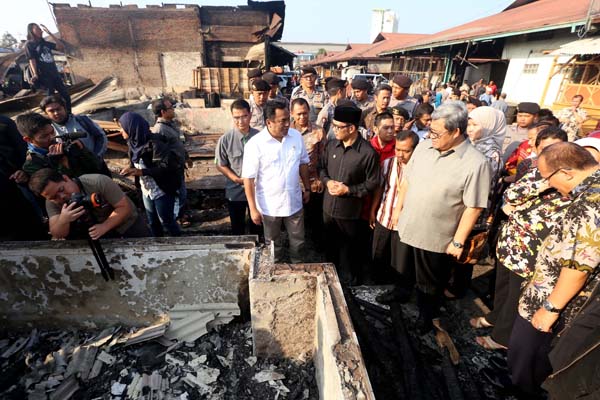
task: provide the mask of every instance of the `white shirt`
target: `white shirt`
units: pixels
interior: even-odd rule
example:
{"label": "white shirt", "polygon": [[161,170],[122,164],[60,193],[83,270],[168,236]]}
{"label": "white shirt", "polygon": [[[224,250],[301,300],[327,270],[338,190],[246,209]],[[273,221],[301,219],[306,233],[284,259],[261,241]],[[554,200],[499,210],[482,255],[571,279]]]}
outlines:
{"label": "white shirt", "polygon": [[264,215],[275,217],[285,217],[290,216],[302,209],[302,194],[299,175],[300,165],[309,163],[309,158],[301,134],[296,130],[290,128],[287,135],[280,142],[272,137],[266,128],[265,128],[247,142],[244,149],[242,177],[255,179],[255,187],[257,208]]}

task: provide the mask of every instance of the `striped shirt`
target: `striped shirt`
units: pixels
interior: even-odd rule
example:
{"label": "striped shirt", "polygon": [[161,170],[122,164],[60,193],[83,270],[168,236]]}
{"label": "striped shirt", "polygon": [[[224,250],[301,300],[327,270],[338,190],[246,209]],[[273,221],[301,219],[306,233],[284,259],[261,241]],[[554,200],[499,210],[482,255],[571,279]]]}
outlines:
{"label": "striped shirt", "polygon": [[379,206],[376,218],[380,224],[390,230],[396,230],[396,227],[398,216],[393,214],[398,202],[398,191],[401,180],[402,182],[403,168],[396,157],[392,157],[385,160],[382,165],[381,171],[385,184],[380,205]]}

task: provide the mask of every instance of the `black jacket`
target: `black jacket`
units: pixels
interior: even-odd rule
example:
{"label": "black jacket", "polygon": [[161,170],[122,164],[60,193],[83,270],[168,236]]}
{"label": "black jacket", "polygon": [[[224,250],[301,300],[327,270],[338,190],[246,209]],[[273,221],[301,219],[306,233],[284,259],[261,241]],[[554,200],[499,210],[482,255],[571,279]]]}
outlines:
{"label": "black jacket", "polygon": [[143,176],[152,176],[161,190],[168,194],[175,194],[181,186],[185,164],[185,155],[180,152],[184,148],[179,141],[163,135],[154,134],[144,147],[141,153],[141,159],[143,160],[145,167],[142,171]]}

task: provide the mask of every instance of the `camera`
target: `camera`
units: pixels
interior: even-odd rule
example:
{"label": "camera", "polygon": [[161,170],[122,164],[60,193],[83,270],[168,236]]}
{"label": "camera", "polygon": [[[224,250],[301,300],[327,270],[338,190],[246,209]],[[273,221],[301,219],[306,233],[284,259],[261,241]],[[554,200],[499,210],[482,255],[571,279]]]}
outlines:
{"label": "camera", "polygon": [[62,154],[53,154],[48,156],[55,162],[58,162],[63,156],[74,155],[78,148],[77,146],[73,146],[73,142],[79,139],[87,137],[87,132],[73,132],[71,133],[67,133],[60,135],[56,136],[54,143],[63,143],[63,150]]}
{"label": "camera", "polygon": [[91,210],[95,208],[101,208],[105,207],[107,203],[101,194],[97,193],[93,193],[89,195],[82,193],[73,193],[70,199],[67,204],[69,205],[74,203],[78,206],[83,206],[87,211]]}

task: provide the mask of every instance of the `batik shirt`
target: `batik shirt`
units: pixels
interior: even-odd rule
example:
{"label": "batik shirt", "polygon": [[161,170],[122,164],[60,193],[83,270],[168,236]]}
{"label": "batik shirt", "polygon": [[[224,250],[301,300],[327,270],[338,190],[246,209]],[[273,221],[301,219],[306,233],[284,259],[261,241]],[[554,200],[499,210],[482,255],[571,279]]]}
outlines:
{"label": "batik shirt", "polygon": [[567,207],[571,202],[570,198],[562,196],[559,192],[554,189],[544,190],[543,179],[536,168],[509,187],[504,193],[503,201],[515,208],[504,225],[498,240],[497,251],[497,256],[500,263],[513,272],[522,277],[527,279],[533,274],[536,258],[543,241],[549,234],[552,228],[560,223],[561,219],[565,212]]}
{"label": "batik shirt", "polygon": [[599,272],[600,254],[600,170],[597,170],[574,189],[570,194],[572,202],[561,219],[561,223],[554,228],[541,247],[532,279],[528,283],[519,300],[519,314],[524,318],[530,321],[533,315],[542,305],[554,289],[562,269],[567,267],[587,274],[587,279],[581,291],[573,297],[561,313],[559,323],[567,324],[571,321],[585,303],[600,280]]}
{"label": "batik shirt", "polygon": [[561,110],[556,117],[562,122],[561,127],[567,134],[569,141],[573,141],[577,139],[581,134],[580,129],[580,125],[577,120],[577,116],[581,121],[587,119],[587,112],[581,108],[577,108],[574,112],[571,107]]}

